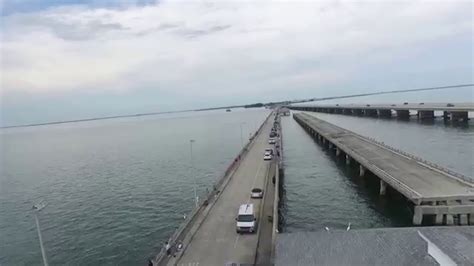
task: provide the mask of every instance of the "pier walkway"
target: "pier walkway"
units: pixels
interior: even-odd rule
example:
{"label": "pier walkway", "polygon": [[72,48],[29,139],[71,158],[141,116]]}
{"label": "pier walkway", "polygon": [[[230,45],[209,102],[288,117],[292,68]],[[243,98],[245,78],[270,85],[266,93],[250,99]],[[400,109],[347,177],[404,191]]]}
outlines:
{"label": "pier walkway", "polygon": [[[258,242],[271,243],[272,234],[267,232],[271,225],[263,222],[263,215],[269,211],[261,212],[263,208],[273,210],[273,190],[267,195],[267,189],[274,187],[267,185],[273,183],[268,173],[274,173],[270,168],[275,165],[274,160],[268,161],[263,161],[264,150],[274,146],[268,143],[269,134],[273,124],[274,115],[271,115],[262,126],[258,134],[251,143],[247,146],[246,151],[243,155],[240,162],[222,188],[215,201],[209,203],[205,210],[195,216],[199,217],[184,238],[182,250],[167,258],[163,256],[155,261],[157,265],[224,265],[230,262],[253,265],[257,258]],[[253,203],[258,224],[257,232],[253,234],[236,234],[236,224],[235,220],[240,204]],[[264,199],[251,199],[251,190],[256,187],[264,189]],[[270,255],[270,251],[264,250],[266,256]],[[258,258],[268,260],[271,258]]]}
{"label": "pier walkway", "polygon": [[385,194],[388,186],[402,194],[415,205],[413,223],[419,225],[425,215],[436,215],[436,224],[453,224],[455,219],[458,224],[474,224],[474,185],[471,179],[442,168],[376,141],[357,134],[324,121],[305,113],[298,113],[293,116],[295,120],[317,140],[330,149],[335,150],[337,156],[345,155],[347,164],[356,163],[360,166],[360,175],[363,176],[368,170],[380,179],[380,194]]}

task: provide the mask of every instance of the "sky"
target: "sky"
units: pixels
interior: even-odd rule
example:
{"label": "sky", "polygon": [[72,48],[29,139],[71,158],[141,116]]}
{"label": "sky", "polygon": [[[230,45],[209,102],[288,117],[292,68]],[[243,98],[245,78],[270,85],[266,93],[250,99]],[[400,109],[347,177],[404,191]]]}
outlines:
{"label": "sky", "polygon": [[[378,91],[473,83],[473,1],[274,1],[270,0],[214,1],[187,1],[37,0],[0,0],[2,6],[1,23],[1,63],[0,126],[5,126],[106,116],[165,111],[338,95]],[[425,102],[455,101],[474,102],[472,88],[444,93],[423,94]]]}

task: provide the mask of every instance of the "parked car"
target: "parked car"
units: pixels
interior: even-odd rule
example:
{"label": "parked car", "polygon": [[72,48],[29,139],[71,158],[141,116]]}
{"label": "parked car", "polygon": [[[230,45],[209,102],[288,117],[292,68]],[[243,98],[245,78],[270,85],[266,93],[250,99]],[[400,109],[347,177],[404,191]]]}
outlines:
{"label": "parked car", "polygon": [[236,232],[240,234],[240,233],[247,232],[251,233],[256,232],[257,224],[257,220],[254,213],[254,208],[253,204],[242,204],[239,208],[238,215],[235,220],[236,220]]}
{"label": "parked car", "polygon": [[268,142],[270,144],[275,144],[276,142],[276,140],[274,138],[270,138]]}
{"label": "parked car", "polygon": [[263,198],[263,190],[259,188],[253,188],[251,191],[251,198]]}
{"label": "parked car", "polygon": [[422,103],[419,103],[419,105],[424,105],[423,101]]}
{"label": "parked car", "polygon": [[451,103],[449,103],[445,106],[450,107],[454,107],[455,105]]}
{"label": "parked car", "polygon": [[405,102],[402,104],[407,105],[408,105],[408,102]]}
{"label": "parked car", "polygon": [[265,154],[263,159],[266,160],[272,160],[273,156],[270,154]]}
{"label": "parked car", "polygon": [[268,148],[266,149],[265,150],[265,154],[269,153],[269,154],[273,155],[273,153],[274,153],[272,148]]}

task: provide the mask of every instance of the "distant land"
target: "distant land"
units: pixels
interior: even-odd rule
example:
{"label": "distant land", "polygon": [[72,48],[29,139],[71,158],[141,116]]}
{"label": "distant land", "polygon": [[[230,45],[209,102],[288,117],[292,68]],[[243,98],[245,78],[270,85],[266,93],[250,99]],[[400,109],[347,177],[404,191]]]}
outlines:
{"label": "distant land", "polygon": [[256,108],[267,107],[272,108],[276,106],[281,106],[299,103],[330,100],[347,98],[351,98],[385,94],[390,94],[412,92],[420,91],[437,90],[466,87],[472,87],[474,84],[461,84],[457,85],[454,85],[435,87],[411,89],[402,90],[382,91],[367,93],[356,94],[315,98],[299,99],[295,100],[261,103],[254,103],[250,104],[226,106],[195,109],[172,111],[155,112],[134,114],[130,115],[122,115],[82,119],[62,121],[57,121],[40,123],[19,125],[3,126],[2,129],[8,128],[27,127],[58,124],[82,122],[100,120],[121,118],[128,117],[134,117],[155,115],[175,113],[207,111],[212,110],[240,108]]}

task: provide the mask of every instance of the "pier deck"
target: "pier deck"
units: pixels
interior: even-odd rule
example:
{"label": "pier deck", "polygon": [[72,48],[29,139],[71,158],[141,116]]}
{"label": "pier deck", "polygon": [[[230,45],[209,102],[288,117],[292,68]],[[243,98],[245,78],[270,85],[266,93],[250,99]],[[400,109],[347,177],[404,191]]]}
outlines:
{"label": "pier deck", "polygon": [[[235,219],[240,205],[247,203],[253,203],[256,217],[260,217],[260,211],[263,205],[264,199],[250,199],[250,193],[252,188],[257,187],[266,189],[266,181],[272,161],[264,161],[263,156],[265,148],[273,147],[268,142],[268,135],[272,126],[273,119],[269,119],[263,127],[260,133],[249,148],[249,150],[236,170],[225,188],[204,219],[201,225],[197,228],[195,232],[190,232],[193,236],[189,243],[184,247],[184,251],[168,261],[168,265],[224,265],[229,262],[251,264],[255,263],[259,233],[249,234],[236,234],[236,223]],[[265,197],[269,202],[273,203],[273,197]],[[258,220],[258,227],[264,226],[262,221]],[[261,234],[265,236],[268,234]],[[267,240],[260,240],[267,242]]]}
{"label": "pier deck", "polygon": [[336,126],[305,113],[294,114],[294,119],[316,138],[332,149],[336,149],[336,154],[345,154],[349,164],[353,159],[361,166],[361,176],[368,170],[380,178],[381,194],[384,194],[387,185],[398,191],[415,204],[413,224],[420,224],[424,215],[437,215],[437,223],[442,223],[444,214],[444,222],[450,225],[453,221],[451,215],[459,215],[460,224],[474,223],[474,184],[468,178],[464,178],[431,166],[422,161],[418,160],[383,144],[357,134],[353,132]]}

